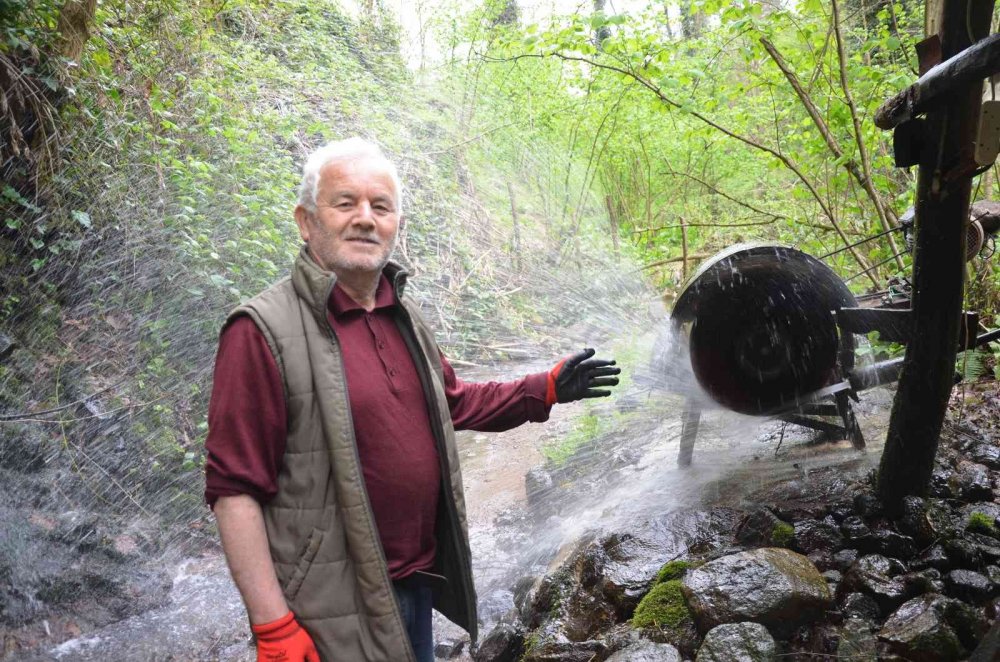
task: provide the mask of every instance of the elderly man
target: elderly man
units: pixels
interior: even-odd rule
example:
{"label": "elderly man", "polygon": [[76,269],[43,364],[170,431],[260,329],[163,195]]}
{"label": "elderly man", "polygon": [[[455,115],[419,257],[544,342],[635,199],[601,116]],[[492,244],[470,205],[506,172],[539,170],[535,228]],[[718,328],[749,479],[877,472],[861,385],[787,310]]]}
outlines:
{"label": "elderly man", "polygon": [[466,383],[456,377],[414,304],[404,294],[407,273],[389,260],[401,221],[400,184],[396,169],[374,144],[356,138],[325,145],[306,161],[295,219],[305,244],[288,277],[237,308],[229,316],[220,339],[208,419],[206,499],[214,509],[227,562],[246,605],[260,661],[432,662],[431,606],[477,637],[476,606],[454,429],[501,431],[528,421],[545,421],[553,403],[607,395],[620,369],[585,350],[545,372],[507,383]]}

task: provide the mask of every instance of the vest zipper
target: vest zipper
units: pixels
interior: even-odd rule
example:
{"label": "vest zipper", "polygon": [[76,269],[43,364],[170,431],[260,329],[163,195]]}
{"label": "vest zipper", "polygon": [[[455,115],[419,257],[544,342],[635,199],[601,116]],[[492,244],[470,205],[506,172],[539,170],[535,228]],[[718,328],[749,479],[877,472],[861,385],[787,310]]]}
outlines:
{"label": "vest zipper", "polygon": [[[381,573],[385,584],[388,588],[393,607],[393,612],[403,636],[403,643],[408,654],[408,659],[412,662],[417,662],[399,607],[388,571],[387,564],[378,531],[373,521],[373,513],[364,480],[363,471],[354,431],[353,420],[345,375],[343,368],[340,373],[345,401],[347,418],[352,448],[356,464],[361,475],[361,482],[360,486],[364,500],[366,514],[369,520],[369,529],[373,532],[376,550],[379,555]],[[323,312],[326,330],[328,330],[331,342],[339,354],[343,367],[343,355],[339,341],[327,315],[325,306]],[[332,284],[324,301],[328,301],[333,288]]]}

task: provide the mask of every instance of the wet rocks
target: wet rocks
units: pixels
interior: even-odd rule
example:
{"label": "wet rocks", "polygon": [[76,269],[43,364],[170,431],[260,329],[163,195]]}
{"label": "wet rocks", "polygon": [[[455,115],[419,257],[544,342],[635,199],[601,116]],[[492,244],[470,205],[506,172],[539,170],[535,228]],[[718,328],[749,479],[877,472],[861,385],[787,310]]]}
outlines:
{"label": "wet rocks", "polygon": [[682,657],[676,648],[670,644],[647,641],[642,641],[630,645],[616,652],[607,658],[606,662],[682,662]]}
{"label": "wet rocks", "polygon": [[45,457],[47,445],[45,440],[39,432],[26,427],[20,428],[13,428],[8,425],[0,425],[0,467],[24,474],[32,474],[40,472],[45,466]]}
{"label": "wet rocks", "polygon": [[822,521],[811,519],[802,520],[794,525],[794,542],[799,551],[805,554],[811,554],[817,552],[830,552],[838,550],[843,547],[844,539],[836,522],[831,517]]}
{"label": "wet rocks", "polygon": [[782,527],[791,527],[770,510],[766,508],[759,508],[752,511],[746,515],[738,525],[735,535],[737,541],[743,545],[754,546],[775,544],[775,532],[779,530],[779,538]]}
{"label": "wet rocks", "polygon": [[877,641],[868,622],[862,619],[850,618],[844,622],[838,632],[838,639],[835,657],[839,662],[877,662]]}
{"label": "wet rocks", "polygon": [[518,660],[524,652],[525,646],[525,628],[515,614],[506,614],[481,642],[473,655],[473,659],[477,662],[500,662],[508,660]]}
{"label": "wet rocks", "polygon": [[528,506],[533,509],[538,510],[550,494],[554,485],[554,481],[551,474],[543,468],[533,468],[526,473],[524,477],[527,501]]}
{"label": "wet rocks", "polygon": [[1000,620],[996,620],[993,625],[969,658],[969,662],[994,662],[1000,658]]}
{"label": "wet rocks", "polygon": [[697,653],[696,662],[770,662],[776,659],[776,642],[766,627],[755,622],[742,622],[719,625],[709,631]]}
{"label": "wet rocks", "polygon": [[966,452],[968,459],[973,462],[983,465],[995,470],[1000,470],[1000,445],[986,442],[978,442],[970,446]]}
{"label": "wet rocks", "polygon": [[946,571],[950,566],[950,561],[944,547],[940,545],[933,545],[926,550],[913,564],[916,569],[933,568],[942,571]]}
{"label": "wet rocks", "polygon": [[847,543],[853,546],[863,545],[867,540],[871,533],[869,528],[861,517],[852,515],[844,519],[841,524],[841,529],[844,537]]}
{"label": "wet rocks", "polygon": [[949,481],[952,491],[958,498],[969,501],[975,501],[979,500],[986,501],[991,500],[993,495],[992,482],[989,470],[986,466],[973,462],[964,460],[959,462],[958,468]]}
{"label": "wet rocks", "polygon": [[8,336],[6,334],[0,333],[0,362],[1,362],[8,358],[13,352],[17,348],[17,344]]}
{"label": "wet rocks", "polygon": [[975,612],[959,601],[934,594],[929,594],[909,600],[890,616],[878,634],[878,638],[887,644],[891,652],[915,662],[942,662],[956,660],[967,654],[966,645],[981,638],[985,630],[985,622]]}
{"label": "wet rocks", "polygon": [[813,617],[830,606],[831,596],[826,582],[812,563],[805,557],[789,550],[777,548],[762,548],[722,557],[690,572],[683,581],[684,593],[700,627],[705,630],[721,624],[750,620],[783,628],[793,627]]}
{"label": "wet rocks", "polygon": [[465,639],[446,638],[435,642],[434,653],[435,657],[441,659],[451,659],[456,657],[461,654],[467,642]]}
{"label": "wet rocks", "polygon": [[935,538],[935,530],[928,516],[926,501],[920,497],[908,496],[903,499],[901,506],[901,514],[899,520],[899,527],[906,534],[923,543],[931,541]]}
{"label": "wet rocks", "polygon": [[860,558],[847,570],[838,590],[845,592],[860,592],[872,598],[883,612],[887,612],[899,606],[907,597],[906,583],[896,576],[903,574],[905,567],[899,562],[880,555],[872,554]]}
{"label": "wet rocks", "polygon": [[880,615],[880,610],[877,602],[871,597],[863,593],[857,592],[847,593],[840,599],[840,607],[843,617],[849,619],[860,619],[870,621],[876,621]]}
{"label": "wet rocks", "polygon": [[944,581],[948,594],[961,600],[976,603],[982,603],[992,597],[995,588],[993,582],[987,577],[975,571],[960,569],[952,570],[946,577]]}
{"label": "wet rocks", "polygon": [[872,533],[868,538],[866,546],[867,550],[875,553],[898,559],[910,559],[916,555],[916,547],[914,541],[911,537],[900,534],[887,528],[880,528]]}
{"label": "wet rocks", "polygon": [[524,655],[519,658],[520,662],[588,662],[598,659],[606,653],[606,647],[602,642],[594,641],[575,642],[556,639],[536,642],[529,639]]}

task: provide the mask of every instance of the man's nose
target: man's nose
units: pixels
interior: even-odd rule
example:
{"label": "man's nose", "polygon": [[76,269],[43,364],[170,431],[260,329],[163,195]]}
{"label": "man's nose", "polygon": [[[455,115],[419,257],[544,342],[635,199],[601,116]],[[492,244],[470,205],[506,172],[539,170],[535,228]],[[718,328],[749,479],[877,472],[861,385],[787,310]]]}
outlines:
{"label": "man's nose", "polygon": [[365,200],[361,200],[358,205],[357,212],[354,217],[353,221],[355,224],[374,225],[374,214],[371,204]]}

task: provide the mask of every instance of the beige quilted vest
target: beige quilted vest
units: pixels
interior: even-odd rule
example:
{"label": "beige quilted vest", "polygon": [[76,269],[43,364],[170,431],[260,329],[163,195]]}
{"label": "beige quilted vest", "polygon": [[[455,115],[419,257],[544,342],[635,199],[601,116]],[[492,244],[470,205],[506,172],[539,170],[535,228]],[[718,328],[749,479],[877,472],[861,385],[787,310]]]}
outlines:
{"label": "beige quilted vest", "polygon": [[[282,373],[288,416],[287,447],[279,476],[277,496],[263,507],[272,560],[288,604],[314,639],[324,662],[398,662],[415,660],[396,603],[360,467],[342,363],[341,348],[327,318],[327,304],[336,276],[320,268],[302,249],[291,275],[234,310],[228,318],[249,314],[264,335]],[[402,304],[396,320],[422,380],[441,463],[442,489],[437,524],[437,555],[434,572],[447,578],[447,584],[436,594],[435,608],[476,638],[477,622],[462,484],[453,428],[446,400],[439,352],[431,333],[412,302],[402,297],[407,273],[391,262],[384,270]]]}

